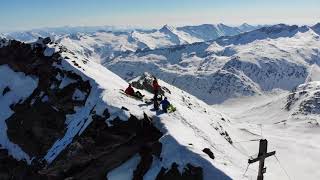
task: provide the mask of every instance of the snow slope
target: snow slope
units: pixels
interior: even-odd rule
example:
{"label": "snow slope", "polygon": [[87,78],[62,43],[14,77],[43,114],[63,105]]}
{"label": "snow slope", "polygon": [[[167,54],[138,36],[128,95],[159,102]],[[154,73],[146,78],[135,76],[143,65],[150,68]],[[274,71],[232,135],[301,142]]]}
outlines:
{"label": "snow slope", "polygon": [[[218,110],[225,113],[230,119],[234,126],[243,131],[239,136],[245,136],[248,138],[266,138],[269,142],[269,151],[276,150],[276,155],[280,163],[273,156],[266,160],[267,173],[265,175],[265,179],[306,179],[315,180],[320,178],[318,169],[319,165],[319,158],[318,153],[320,149],[318,145],[318,141],[320,137],[319,128],[318,99],[318,95],[319,82],[312,82],[312,83],[300,85],[297,89],[292,92],[282,91],[276,91],[260,96],[245,97],[230,99],[222,104],[213,106]],[[254,154],[258,148],[251,144],[247,144],[246,149],[250,154]],[[289,177],[285,174],[287,173]]]}

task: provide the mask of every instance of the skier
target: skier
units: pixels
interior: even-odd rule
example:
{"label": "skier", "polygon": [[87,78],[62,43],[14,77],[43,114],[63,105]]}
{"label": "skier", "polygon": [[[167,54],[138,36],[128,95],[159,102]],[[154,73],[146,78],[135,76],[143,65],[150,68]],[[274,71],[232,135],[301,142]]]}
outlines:
{"label": "skier", "polygon": [[170,103],[167,99],[167,97],[165,97],[164,100],[163,100],[159,103],[163,106],[162,107],[163,112],[167,113],[168,111],[168,109],[170,105]]}
{"label": "skier", "polygon": [[159,109],[158,96],[159,91],[160,87],[160,85],[158,83],[156,78],[154,78],[152,86],[153,86],[154,96],[153,100],[154,102],[154,109],[157,110]]}

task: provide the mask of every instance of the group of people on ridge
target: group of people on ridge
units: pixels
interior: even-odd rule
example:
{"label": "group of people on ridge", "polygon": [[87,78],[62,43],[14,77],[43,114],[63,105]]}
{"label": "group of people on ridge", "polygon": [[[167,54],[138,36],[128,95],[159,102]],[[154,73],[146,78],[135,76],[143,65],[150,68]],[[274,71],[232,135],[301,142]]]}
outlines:
{"label": "group of people on ridge", "polygon": [[[154,94],[153,102],[154,100],[154,109],[157,110],[159,109],[159,105],[158,101],[159,99],[158,97],[161,86],[158,83],[157,79],[155,77],[152,84],[153,88]],[[162,95],[160,98],[160,104],[162,105],[162,109],[166,114],[168,111],[168,109],[170,105],[170,103],[167,99],[167,97],[165,97],[162,101]]]}
{"label": "group of people on ridge", "polygon": [[[167,113],[170,105],[170,103],[166,96],[162,101],[162,95],[159,99],[159,92],[161,87],[158,83],[157,79],[155,77],[152,84],[152,86],[154,94],[153,101],[155,110],[159,110],[159,105],[161,105],[162,105],[162,108],[163,112]],[[125,91],[125,93],[131,96],[133,96],[137,98],[142,99],[144,96],[138,91],[135,92],[130,83],[129,85]],[[159,104],[159,100],[160,100],[160,104]]]}

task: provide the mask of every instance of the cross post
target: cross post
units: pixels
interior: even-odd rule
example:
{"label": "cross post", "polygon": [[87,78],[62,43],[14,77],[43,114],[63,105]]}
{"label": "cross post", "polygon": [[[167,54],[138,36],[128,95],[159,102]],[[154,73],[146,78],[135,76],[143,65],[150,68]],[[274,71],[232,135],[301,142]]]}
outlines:
{"label": "cross post", "polygon": [[257,180],[262,180],[264,179],[263,174],[266,173],[266,168],[264,167],[265,159],[265,158],[269,157],[273,155],[275,155],[276,152],[274,151],[268,153],[267,151],[268,141],[266,139],[262,139],[260,140],[259,149],[259,153],[257,158],[249,159],[248,162],[249,164],[254,163],[258,161],[259,161],[259,168]]}

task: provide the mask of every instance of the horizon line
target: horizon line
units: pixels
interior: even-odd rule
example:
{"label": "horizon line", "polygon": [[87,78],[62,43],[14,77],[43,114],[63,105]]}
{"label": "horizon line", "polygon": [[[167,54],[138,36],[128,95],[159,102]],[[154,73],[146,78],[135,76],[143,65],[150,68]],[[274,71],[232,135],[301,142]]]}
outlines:
{"label": "horizon line", "polygon": [[286,23],[282,22],[276,23],[247,23],[248,22],[239,23],[233,24],[235,23],[200,23],[180,24],[173,25],[171,24],[155,25],[151,26],[139,25],[106,25],[108,24],[102,25],[67,25],[47,26],[42,26],[31,28],[20,28],[9,30],[0,30],[0,33],[7,33],[22,32],[35,31],[47,29],[52,29],[73,28],[104,28],[102,27],[108,28],[106,27],[113,28],[117,28],[120,30],[133,30],[137,29],[150,30],[158,29],[163,27],[167,25],[169,26],[176,27],[192,26],[211,25],[217,25],[221,24],[232,27],[238,27],[242,25],[246,24],[254,26],[271,26],[281,24],[289,25],[306,26],[313,26],[320,23],[320,21],[317,23],[311,23],[307,24],[299,23]]}

